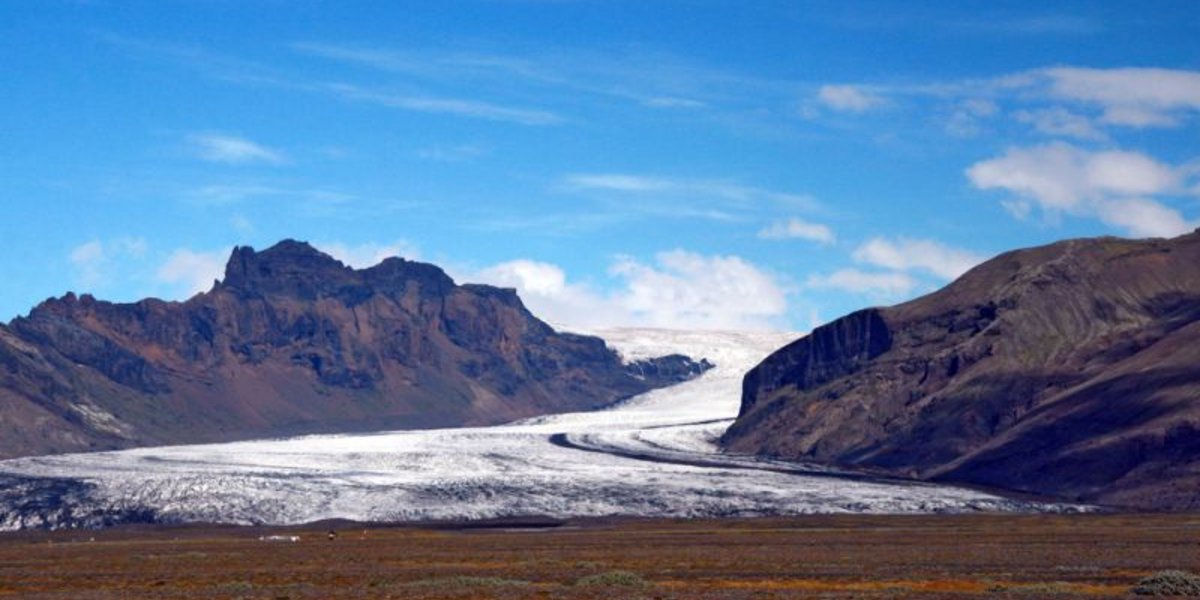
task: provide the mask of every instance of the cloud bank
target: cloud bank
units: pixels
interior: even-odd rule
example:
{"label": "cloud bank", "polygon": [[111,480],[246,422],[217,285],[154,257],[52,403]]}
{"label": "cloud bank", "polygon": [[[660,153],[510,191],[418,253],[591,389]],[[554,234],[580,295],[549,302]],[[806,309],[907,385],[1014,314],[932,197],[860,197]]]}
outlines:
{"label": "cloud bank", "polygon": [[467,279],[516,289],[526,304],[536,314],[555,323],[585,327],[622,325],[693,329],[775,329],[783,325],[788,306],[786,286],[774,275],[737,256],[703,255],[682,250],[674,250],[657,254],[653,263],[645,263],[630,257],[617,258],[610,267],[609,274],[616,284],[612,291],[600,291],[585,283],[571,282],[561,267],[550,263],[521,259],[497,264],[468,275]]}
{"label": "cloud bank", "polygon": [[1179,211],[1165,204],[1161,197],[1185,193],[1189,169],[1167,165],[1141,153],[1118,150],[1090,151],[1061,141],[1037,146],[1010,148],[1001,156],[976,163],[965,171],[970,182],[979,189],[1004,191],[1013,196],[1006,205],[1016,216],[1025,217],[1035,209],[1052,218],[1063,214],[1096,219],[1136,237],[1172,237],[1186,233],[1195,226],[1186,220]]}

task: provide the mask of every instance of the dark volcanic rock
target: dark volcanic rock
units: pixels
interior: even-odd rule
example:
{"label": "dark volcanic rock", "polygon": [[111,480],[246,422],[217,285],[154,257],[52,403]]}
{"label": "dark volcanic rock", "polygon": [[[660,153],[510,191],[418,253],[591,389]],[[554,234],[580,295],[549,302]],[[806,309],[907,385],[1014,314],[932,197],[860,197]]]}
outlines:
{"label": "dark volcanic rock", "polygon": [[0,331],[0,457],[169,443],[219,441],[296,433],[364,431],[397,428],[490,424],[539,414],[596,408],[647,390],[694,376],[706,367],[681,356],[628,366],[598,338],[557,332],[527,311],[513,290],[480,285],[457,285],[438,267],[391,257],[373,268],[354,270],[302,242],[285,241],[261,253],[245,246],[234,250],[221,283],[181,304],[148,299],[132,304],[114,304],[72,294],[49,300]]}
{"label": "dark volcanic rock", "polygon": [[1122,506],[1182,509],[1200,509],[1200,232],[1170,240],[1135,241],[1111,238],[1075,240],[1004,254],[977,267],[937,293],[894,307],[861,311],[828,324],[773,354],[746,375],[740,416],[723,438],[730,450],[855,465],[926,479],[972,483]]}
{"label": "dark volcanic rock", "polygon": [[706,359],[697,362],[689,357],[678,354],[674,354],[650,359],[639,360],[626,365],[626,371],[635,377],[641,380],[680,382],[696,377],[714,366]]}

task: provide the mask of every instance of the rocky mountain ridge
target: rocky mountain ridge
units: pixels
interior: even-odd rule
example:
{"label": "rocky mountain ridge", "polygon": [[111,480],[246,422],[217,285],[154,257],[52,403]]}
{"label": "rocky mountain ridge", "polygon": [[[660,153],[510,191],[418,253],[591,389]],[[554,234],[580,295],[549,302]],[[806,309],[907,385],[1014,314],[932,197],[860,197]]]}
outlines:
{"label": "rocky mountain ridge", "polygon": [[287,240],[261,252],[243,246],[233,250],[223,279],[210,290],[181,303],[149,299],[130,304],[115,304],[72,294],[47,301],[0,329],[0,457],[120,448],[144,445],[223,441],[300,433],[373,431],[402,428],[490,424],[540,414],[598,408],[650,389],[691,378],[711,366],[678,355],[627,365],[598,338],[558,332],[529,313],[513,290],[455,282],[436,266],[392,257],[371,268],[354,270],[302,242]]}

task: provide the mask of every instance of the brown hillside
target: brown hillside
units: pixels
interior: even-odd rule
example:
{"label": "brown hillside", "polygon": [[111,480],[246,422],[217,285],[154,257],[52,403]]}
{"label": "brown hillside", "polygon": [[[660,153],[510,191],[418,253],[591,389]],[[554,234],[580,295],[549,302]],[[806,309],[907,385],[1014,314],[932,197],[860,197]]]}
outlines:
{"label": "brown hillside", "polygon": [[1122,506],[1179,509],[1200,509],[1200,236],[1200,232],[1169,240],[1083,239],[1008,253],[982,264],[939,292],[895,307],[863,310],[833,322],[773,354],[745,377],[741,414],[723,440],[731,450],[862,466],[925,479],[973,483]]}
{"label": "brown hillside", "polygon": [[600,339],[557,332],[528,312],[513,290],[479,285],[457,285],[436,266],[391,258],[370,269],[354,270],[300,242],[285,241],[261,253],[243,246],[232,253],[224,280],[182,304],[151,299],[131,304],[113,304],[71,294],[47,301],[0,331],[0,457],[157,444],[218,441],[297,433],[359,431],[494,423],[545,413],[589,409],[694,375],[705,367],[679,356],[628,367]]}

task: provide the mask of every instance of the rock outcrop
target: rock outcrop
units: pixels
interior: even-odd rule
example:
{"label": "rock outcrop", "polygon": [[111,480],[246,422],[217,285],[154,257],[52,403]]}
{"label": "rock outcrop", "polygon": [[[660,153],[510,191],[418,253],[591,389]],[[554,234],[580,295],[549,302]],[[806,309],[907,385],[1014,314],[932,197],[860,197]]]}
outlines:
{"label": "rock outcrop", "polygon": [[1130,508],[1200,509],[1200,231],[1170,240],[1083,239],[1008,253],[982,264],[939,292],[895,307],[863,310],[833,322],[774,353],[745,377],[740,417],[722,439],[729,450],[858,466],[922,479],[976,484]]}
{"label": "rock outcrop", "polygon": [[286,241],[260,253],[244,246],[233,251],[222,282],[183,303],[147,299],[133,304],[114,304],[72,294],[47,301],[0,329],[0,457],[120,448],[142,445],[221,441],[300,433],[370,431],[400,428],[490,424],[539,414],[599,408],[629,396],[698,375],[709,365],[676,356],[626,365],[599,338],[558,332],[529,313],[513,290],[480,285],[458,285],[438,267],[392,257],[369,269],[354,270],[302,242]]}

